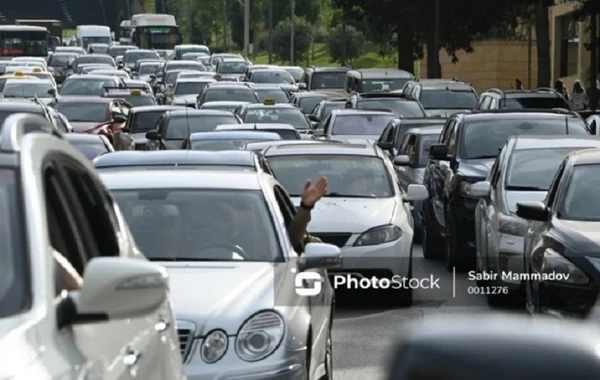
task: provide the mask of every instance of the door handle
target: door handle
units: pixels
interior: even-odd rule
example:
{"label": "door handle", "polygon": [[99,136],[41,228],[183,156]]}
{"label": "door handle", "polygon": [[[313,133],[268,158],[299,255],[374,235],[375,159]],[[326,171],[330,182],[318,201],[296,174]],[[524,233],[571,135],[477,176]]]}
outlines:
{"label": "door handle", "polygon": [[171,325],[169,321],[163,318],[161,318],[155,325],[155,331],[159,332],[163,332],[167,330],[170,326]]}
{"label": "door handle", "polygon": [[131,348],[123,358],[123,363],[128,367],[132,367],[137,366],[142,355],[140,351],[138,350],[133,350]]}

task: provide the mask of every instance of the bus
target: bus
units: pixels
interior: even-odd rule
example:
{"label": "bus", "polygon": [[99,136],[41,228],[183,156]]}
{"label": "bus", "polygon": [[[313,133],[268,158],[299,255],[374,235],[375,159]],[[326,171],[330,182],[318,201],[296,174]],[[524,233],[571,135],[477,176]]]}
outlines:
{"label": "bus", "polygon": [[135,14],[131,20],[131,27],[133,27],[133,32],[131,37],[132,43],[142,49],[172,49],[182,41],[182,37],[174,16],[166,14]]}
{"label": "bus", "polygon": [[77,45],[87,50],[90,43],[101,43],[105,44],[110,45],[112,41],[112,36],[110,28],[108,26],[96,25],[78,25],[76,31]]}
{"label": "bus", "polygon": [[13,57],[24,56],[48,57],[48,43],[50,35],[46,27],[22,25],[0,25],[0,60],[11,60]]}
{"label": "bus", "polygon": [[119,40],[120,44],[127,45],[131,44],[132,42],[131,36],[133,29],[131,25],[131,20],[123,20],[120,25],[119,32]]}
{"label": "bus", "polygon": [[63,27],[62,21],[58,20],[46,20],[24,19],[19,19],[14,21],[16,25],[24,25],[44,27],[47,29],[50,35],[49,46],[50,50],[54,51],[57,46],[61,46],[62,43]]}

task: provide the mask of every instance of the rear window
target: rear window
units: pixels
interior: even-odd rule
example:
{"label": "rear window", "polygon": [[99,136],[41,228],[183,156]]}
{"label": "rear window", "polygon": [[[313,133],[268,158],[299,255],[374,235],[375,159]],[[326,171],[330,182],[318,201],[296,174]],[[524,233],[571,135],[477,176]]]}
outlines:
{"label": "rear window", "polygon": [[357,108],[362,109],[387,109],[400,116],[407,118],[414,118],[427,117],[423,109],[417,101],[409,101],[391,98],[386,99],[371,99],[361,100],[357,102]]}
{"label": "rear window", "polygon": [[255,103],[257,102],[254,91],[240,86],[240,88],[232,89],[225,89],[209,88],[205,90],[203,102],[216,101],[235,101]]}
{"label": "rear window", "polygon": [[142,112],[138,112],[133,114],[133,119],[132,123],[128,126],[131,133],[144,133],[154,129],[158,121],[165,111],[160,111]]}
{"label": "rear window", "polygon": [[218,125],[233,124],[238,124],[239,122],[235,116],[195,116],[191,115],[188,117],[176,117],[169,119],[166,131],[165,140],[180,140],[187,139],[191,133],[214,131]]}
{"label": "rear window", "polygon": [[507,98],[501,102],[501,108],[510,109],[551,109],[556,108],[571,109],[568,103],[563,98],[555,97],[525,97],[523,98]]}

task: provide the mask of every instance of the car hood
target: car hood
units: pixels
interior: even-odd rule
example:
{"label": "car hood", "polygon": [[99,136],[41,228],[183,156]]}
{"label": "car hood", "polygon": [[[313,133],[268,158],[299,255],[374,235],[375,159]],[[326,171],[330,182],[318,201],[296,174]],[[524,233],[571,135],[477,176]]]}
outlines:
{"label": "car hood", "polygon": [[174,96],[172,102],[174,105],[177,104],[191,104],[196,103],[197,99],[197,95],[191,94],[190,95],[186,95]]}
{"label": "car hood", "polygon": [[495,160],[496,159],[475,159],[471,160],[463,160],[461,161],[458,169],[461,174],[467,177],[483,178],[487,177]]}
{"label": "car hood", "polygon": [[429,109],[425,110],[425,112],[428,117],[442,117],[446,118],[455,113],[457,113],[471,111],[470,109]]}
{"label": "car hood", "polygon": [[280,280],[284,278],[288,263],[248,262],[193,262],[181,263],[161,262],[169,272],[171,295],[173,301],[176,318],[180,320],[190,321],[196,323],[196,337],[202,337],[215,328],[223,329],[229,335],[235,335],[245,320],[258,311],[273,309],[280,285]]}
{"label": "car hood", "polygon": [[330,140],[339,141],[346,143],[355,144],[375,143],[379,137],[378,135],[334,135],[330,137]]}
{"label": "car hood", "polygon": [[505,194],[506,203],[510,213],[515,214],[516,212],[516,206],[518,202],[537,202],[542,201],[545,197],[547,193],[546,191],[507,191]]}
{"label": "car hood", "polygon": [[[311,213],[311,221],[308,226],[307,230],[312,233],[338,232],[361,233],[373,227],[388,224],[392,221],[393,217],[398,206],[395,198],[383,198],[379,199],[361,198],[329,198],[325,197],[317,203]],[[292,199],[297,208],[300,204],[300,198],[296,197]]]}
{"label": "car hood", "polygon": [[104,123],[90,122],[70,122],[73,127],[74,132],[79,133],[91,132],[93,130],[97,127],[98,127],[105,124]]}
{"label": "car hood", "polygon": [[600,257],[600,222],[588,221],[574,221],[562,220],[554,218],[553,221],[554,226],[553,233],[559,236],[559,239],[572,249],[576,251],[572,253],[596,257]]}

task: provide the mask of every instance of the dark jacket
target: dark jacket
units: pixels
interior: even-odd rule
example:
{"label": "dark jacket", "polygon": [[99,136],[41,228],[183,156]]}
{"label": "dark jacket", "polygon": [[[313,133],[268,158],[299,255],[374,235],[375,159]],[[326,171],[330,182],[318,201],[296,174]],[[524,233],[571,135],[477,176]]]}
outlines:
{"label": "dark jacket", "polygon": [[304,252],[304,248],[306,244],[311,242],[322,243],[322,242],[319,238],[312,236],[307,233],[307,227],[311,219],[310,211],[300,207],[297,211],[296,214],[290,223],[287,229],[290,240],[296,252],[300,253]]}

